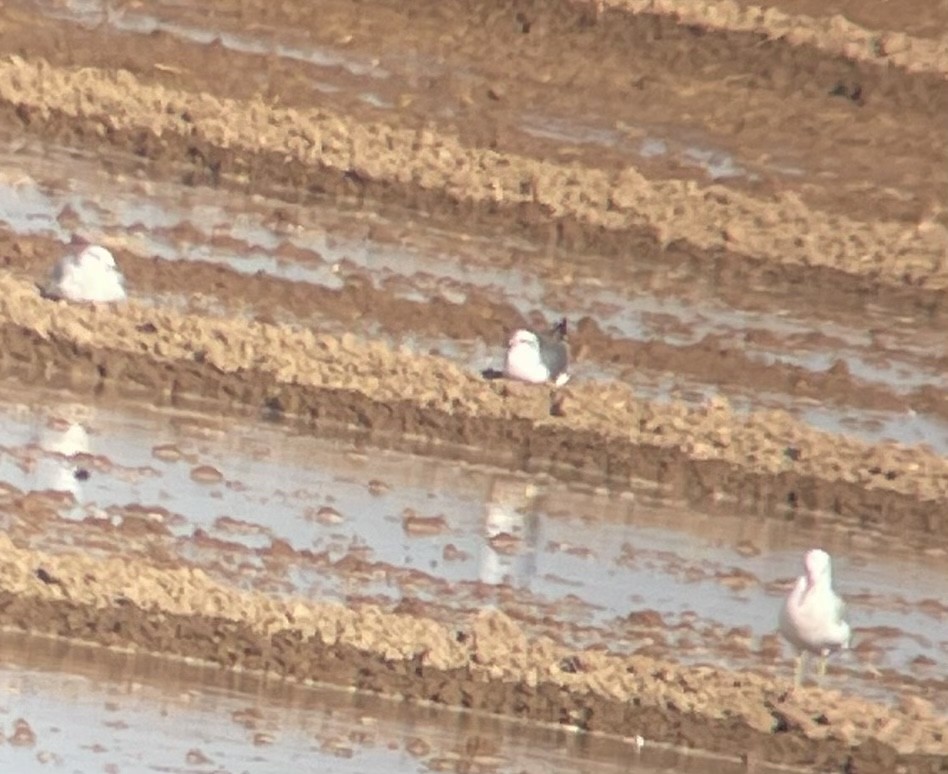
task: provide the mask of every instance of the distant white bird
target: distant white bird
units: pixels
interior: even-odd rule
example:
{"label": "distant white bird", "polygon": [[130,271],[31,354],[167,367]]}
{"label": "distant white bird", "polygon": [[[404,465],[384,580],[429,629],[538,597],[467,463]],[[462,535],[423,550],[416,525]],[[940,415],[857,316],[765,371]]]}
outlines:
{"label": "distant white bird", "polygon": [[87,246],[77,254],[65,256],[54,266],[46,284],[41,289],[44,296],[56,299],[64,299],[69,301],[105,303],[126,300],[125,280],[118,268],[111,252],[104,247],[97,245]]}
{"label": "distant white bird", "polygon": [[844,620],[845,608],[843,601],[833,590],[830,554],[820,549],[811,549],[804,557],[805,574],[799,577],[785,601],[780,615],[779,626],[781,633],[796,649],[798,653],[795,674],[795,685],[801,685],[805,665],[804,660],[807,653],[818,654],[821,658],[819,670],[819,679],[825,674],[827,656],[834,651],[849,648],[852,635],[850,625]]}
{"label": "distant white bird", "polygon": [[509,378],[532,383],[541,383],[552,381],[557,386],[561,386],[569,380],[569,353],[566,340],[567,330],[567,323],[565,317],[546,334],[526,329],[519,329],[513,333],[509,341],[504,364],[504,375]]}

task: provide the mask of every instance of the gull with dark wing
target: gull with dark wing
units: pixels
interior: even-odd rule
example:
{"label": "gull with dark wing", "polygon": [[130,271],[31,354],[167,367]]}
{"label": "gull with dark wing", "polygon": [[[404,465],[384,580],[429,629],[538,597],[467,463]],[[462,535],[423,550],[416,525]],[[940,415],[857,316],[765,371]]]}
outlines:
{"label": "gull with dark wing", "polygon": [[503,373],[509,378],[532,383],[552,382],[557,386],[561,386],[569,380],[569,353],[567,341],[567,321],[563,317],[547,334],[528,329],[517,329],[509,340],[505,358]]}

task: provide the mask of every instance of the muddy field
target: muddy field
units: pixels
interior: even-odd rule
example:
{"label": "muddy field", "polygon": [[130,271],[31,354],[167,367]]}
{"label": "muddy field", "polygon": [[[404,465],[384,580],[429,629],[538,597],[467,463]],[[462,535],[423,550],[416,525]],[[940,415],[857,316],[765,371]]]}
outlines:
{"label": "muddy field", "polygon": [[[387,771],[614,771],[625,765],[692,770],[948,771],[948,35],[948,6],[931,2],[602,0],[350,2],[11,0],[0,15],[0,429],[0,623],[5,629],[0,759],[33,766],[70,760],[70,744],[44,737],[44,716],[67,717],[76,700],[49,685],[96,685],[111,730],[115,673],[148,673],[123,728],[147,727],[179,683],[204,692],[180,710],[195,728],[216,714],[235,718],[167,762],[205,770],[207,741],[279,716],[290,731],[261,730],[219,753],[218,770],[280,770],[313,750]],[[791,661],[774,633],[776,612],[807,547],[830,549],[857,634],[854,651],[833,662],[825,685],[790,691]],[[109,246],[129,281],[130,302],[108,308],[41,299],[36,286],[76,236]],[[559,390],[486,379],[513,328],[568,317],[575,378]],[[314,684],[364,690],[355,709],[302,693]],[[145,766],[117,736],[113,771]],[[215,699],[222,679],[237,698]]]}

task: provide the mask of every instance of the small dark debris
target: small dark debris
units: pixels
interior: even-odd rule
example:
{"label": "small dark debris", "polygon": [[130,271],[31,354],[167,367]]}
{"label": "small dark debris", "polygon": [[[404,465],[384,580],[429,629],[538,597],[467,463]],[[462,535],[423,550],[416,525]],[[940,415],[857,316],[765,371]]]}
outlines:
{"label": "small dark debris", "polygon": [[462,644],[466,643],[469,639],[469,635],[467,632],[458,630],[455,634],[455,638],[458,643]]}
{"label": "small dark debris", "polygon": [[264,420],[268,421],[277,422],[281,420],[285,417],[285,408],[278,396],[265,399],[262,415]]}
{"label": "small dark debris", "polygon": [[786,457],[790,460],[795,462],[800,460],[802,456],[802,453],[800,449],[795,447],[787,447],[784,453]]}
{"label": "small dark debris", "polygon": [[551,397],[550,410],[550,416],[561,417],[566,415],[564,407],[566,398],[565,394],[558,394],[554,393]]}
{"label": "small dark debris", "polygon": [[135,327],[138,332],[149,334],[153,334],[157,333],[158,329],[152,322],[147,322]]}
{"label": "small dark debris", "polygon": [[343,174],[343,178],[358,185],[363,186],[368,182],[367,178],[359,171],[353,168],[348,168]]}
{"label": "small dark debris", "polygon": [[840,81],[829,91],[829,96],[842,97],[848,99],[856,104],[860,106],[864,104],[862,88],[860,84],[854,84],[850,85]]}
{"label": "small dark debris", "polygon": [[518,12],[516,15],[516,21],[522,34],[529,34],[532,26],[532,21],[529,20],[524,13]]}
{"label": "small dark debris", "polygon": [[193,358],[195,362],[202,364],[206,362],[207,356],[206,351],[202,350],[198,350],[193,353]]}
{"label": "small dark debris", "polygon": [[85,468],[79,467],[74,472],[74,477],[79,481],[85,481],[89,479],[91,474],[89,470]]}
{"label": "small dark debris", "polygon": [[582,671],[582,664],[580,660],[577,656],[573,655],[566,658],[562,659],[559,665],[560,668],[564,673],[575,674]]}
{"label": "small dark debris", "polygon": [[789,732],[791,730],[791,726],[786,716],[783,713],[775,712],[773,714],[774,720],[774,724],[772,729],[772,733],[776,734]]}
{"label": "small dark debris", "polygon": [[36,569],[35,573],[36,577],[42,582],[48,585],[58,585],[62,586],[62,582],[53,576],[47,571],[43,567]]}
{"label": "small dark debris", "polygon": [[798,497],[795,491],[790,491],[787,495],[787,501],[788,505],[794,508],[798,507]]}
{"label": "small dark debris", "polygon": [[503,378],[504,375],[502,371],[497,369],[491,368],[486,368],[481,373],[482,377],[487,380],[495,380]]}

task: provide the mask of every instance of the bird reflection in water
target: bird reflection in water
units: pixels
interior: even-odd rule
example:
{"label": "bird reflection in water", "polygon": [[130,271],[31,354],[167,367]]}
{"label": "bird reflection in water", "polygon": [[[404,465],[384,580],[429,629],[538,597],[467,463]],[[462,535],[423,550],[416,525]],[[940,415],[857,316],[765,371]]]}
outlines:
{"label": "bird reflection in water", "polygon": [[480,549],[479,566],[479,580],[484,583],[496,585],[506,584],[518,588],[528,588],[537,571],[537,552],[540,522],[537,506],[538,489],[523,479],[499,476],[493,478],[487,500],[483,525],[485,537]]}
{"label": "bird reflection in water", "polygon": [[86,490],[90,472],[83,459],[92,453],[89,428],[95,409],[79,404],[68,404],[57,408],[55,416],[41,415],[37,418],[33,434],[33,464],[29,466],[27,483],[35,491],[52,491],[70,493],[75,504],[62,510],[62,515],[78,519],[85,516]]}

